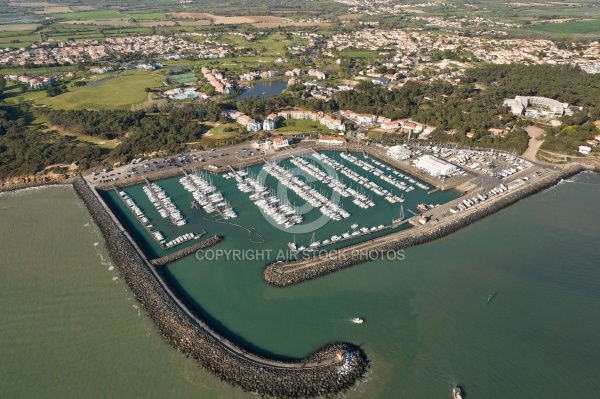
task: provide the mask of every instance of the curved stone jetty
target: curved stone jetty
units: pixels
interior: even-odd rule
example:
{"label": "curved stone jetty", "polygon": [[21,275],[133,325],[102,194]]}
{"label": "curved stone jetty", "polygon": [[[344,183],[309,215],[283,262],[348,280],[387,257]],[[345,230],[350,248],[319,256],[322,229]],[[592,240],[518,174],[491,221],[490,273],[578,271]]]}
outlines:
{"label": "curved stone jetty", "polygon": [[81,176],[73,180],[73,188],[85,204],[103,236],[107,250],[136,298],[143,306],[165,340],[184,354],[193,358],[202,366],[224,380],[243,389],[260,395],[287,398],[332,396],[349,388],[366,372],[367,359],[361,350],[350,344],[339,342],[328,344],[313,354],[303,359],[291,362],[272,359],[248,351],[216,332],[175,295],[159,271],[151,265],[115,218],[105,207],[98,195]]}
{"label": "curved stone jetty", "polygon": [[558,171],[549,173],[535,181],[506,193],[485,203],[449,217],[436,223],[401,231],[350,246],[336,251],[330,254],[299,260],[271,263],[263,270],[263,280],[272,285],[282,287],[300,283],[304,281],[316,278],[351,266],[382,257],[390,253],[435,240],[450,234],[500,210],[526,197],[544,190],[586,169],[597,170],[594,166],[577,164],[571,164]]}

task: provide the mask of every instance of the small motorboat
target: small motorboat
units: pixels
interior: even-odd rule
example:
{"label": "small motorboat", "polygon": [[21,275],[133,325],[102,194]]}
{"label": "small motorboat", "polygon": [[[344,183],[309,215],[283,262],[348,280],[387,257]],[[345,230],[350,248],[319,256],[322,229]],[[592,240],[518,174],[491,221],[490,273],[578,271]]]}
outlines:
{"label": "small motorboat", "polygon": [[352,319],[352,322],[358,324],[362,324],[364,321],[364,319],[359,317],[356,317]]}
{"label": "small motorboat", "polygon": [[461,389],[459,386],[455,386],[452,391],[453,395],[453,399],[463,399],[463,394]]}

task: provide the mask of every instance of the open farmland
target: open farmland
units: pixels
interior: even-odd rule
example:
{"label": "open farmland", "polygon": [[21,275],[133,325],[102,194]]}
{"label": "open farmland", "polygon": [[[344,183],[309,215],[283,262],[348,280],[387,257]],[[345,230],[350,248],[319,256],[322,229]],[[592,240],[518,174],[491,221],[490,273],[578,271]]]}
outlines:
{"label": "open farmland", "polygon": [[590,21],[570,22],[563,23],[543,24],[537,25],[533,27],[534,30],[547,33],[562,34],[581,34],[596,33],[600,32],[600,20],[588,20]]}
{"label": "open farmland", "polygon": [[115,11],[109,10],[99,10],[95,11],[89,11],[73,12],[65,13],[53,14],[54,17],[59,18],[69,19],[84,20],[91,20],[112,19],[125,18],[126,16],[122,14]]}

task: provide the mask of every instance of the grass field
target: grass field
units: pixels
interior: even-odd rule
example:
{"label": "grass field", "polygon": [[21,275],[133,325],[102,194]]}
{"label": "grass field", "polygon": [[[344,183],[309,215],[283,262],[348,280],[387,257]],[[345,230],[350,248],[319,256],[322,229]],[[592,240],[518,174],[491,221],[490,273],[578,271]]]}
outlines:
{"label": "grass field", "polygon": [[307,133],[312,132],[316,132],[324,134],[329,134],[332,132],[330,130],[316,121],[308,120],[300,120],[286,119],[280,128],[276,129],[276,131],[281,133],[292,132]]}
{"label": "grass field", "polygon": [[382,57],[376,51],[364,50],[345,50],[341,52],[340,51],[340,56],[344,57],[359,58],[370,58],[372,59]]}
{"label": "grass field", "polygon": [[571,22],[565,23],[545,24],[541,25],[537,25],[532,28],[534,30],[547,33],[562,34],[579,34],[596,33],[600,33],[600,20],[593,20],[589,21]]}
{"label": "grass field", "polygon": [[45,104],[60,109],[130,109],[132,104],[139,104],[147,101],[148,95],[145,91],[145,87],[159,88],[164,77],[159,74],[151,74],[147,72],[136,71],[134,72],[126,72],[119,74],[117,78],[95,86],[86,86],[79,88],[70,88],[68,92],[55,97],[47,97],[44,91],[30,92],[19,94],[26,100],[33,100],[38,104]]}
{"label": "grass field", "polygon": [[133,14],[129,15],[134,19],[139,20],[162,20],[166,19],[166,15],[163,13],[141,13],[139,14]]}
{"label": "grass field", "polygon": [[0,37],[0,47],[5,48],[5,47],[12,48],[18,48],[25,47],[30,45],[34,42],[41,42],[41,35],[30,35],[24,34],[14,33],[14,36],[4,36]]}
{"label": "grass field", "polygon": [[228,123],[226,124],[219,124],[211,128],[209,132],[206,133],[206,137],[213,139],[221,139],[234,137],[238,136],[242,134],[242,128],[236,123]]}
{"label": "grass field", "polygon": [[115,11],[109,10],[99,10],[97,11],[86,11],[66,13],[53,14],[54,17],[59,18],[74,20],[84,20],[105,19],[126,18],[126,16]]}

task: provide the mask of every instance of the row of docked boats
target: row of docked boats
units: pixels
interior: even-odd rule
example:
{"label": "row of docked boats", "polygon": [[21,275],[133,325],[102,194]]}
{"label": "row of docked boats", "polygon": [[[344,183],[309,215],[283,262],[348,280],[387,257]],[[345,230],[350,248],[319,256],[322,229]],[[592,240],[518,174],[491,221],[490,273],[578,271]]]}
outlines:
{"label": "row of docked boats", "polygon": [[374,204],[367,196],[362,193],[350,188],[344,183],[335,177],[329,175],[316,165],[311,162],[307,159],[302,157],[292,158],[291,163],[328,186],[334,191],[345,197],[352,197],[354,204],[364,209],[368,208]]}
{"label": "row of docked boats", "polygon": [[201,206],[203,210],[209,214],[212,213],[218,212],[223,219],[231,219],[237,217],[236,213],[217,188],[209,177],[197,174],[186,174],[186,175],[179,180],[183,187],[193,195],[195,201],[192,205],[197,206]]}
{"label": "row of docked boats", "polygon": [[161,216],[166,219],[170,218],[173,224],[177,226],[182,226],[186,224],[186,221],[179,210],[161,187],[155,183],[149,183],[143,187],[143,190],[152,204],[153,204]]}
{"label": "row of docked boats", "polygon": [[507,191],[512,188],[502,184],[498,186],[493,188],[486,194],[480,193],[470,198],[464,199],[458,203],[456,207],[449,209],[453,213],[458,213],[459,211],[463,211],[479,203],[483,202],[487,200],[491,197],[495,196]]}
{"label": "row of docked boats", "polygon": [[[388,202],[392,203],[403,202],[404,199],[395,195],[367,178],[357,173],[353,170],[345,166],[341,163],[323,154],[316,153],[312,155],[320,161],[333,167],[337,171],[349,178],[351,180],[368,189],[376,194],[384,197]],[[353,157],[351,158],[346,158],[353,163],[352,159],[357,159],[350,154],[342,153],[342,157]],[[366,170],[373,170],[370,166]]]}
{"label": "row of docked boats", "polygon": [[303,222],[303,217],[299,214],[297,209],[290,204],[289,201],[285,201],[272,194],[269,188],[257,179],[248,174],[245,170],[235,171],[235,177],[238,183],[237,187],[242,192],[250,194],[249,197],[262,212],[274,220],[276,224],[283,225],[286,229]]}
{"label": "row of docked boats", "polygon": [[369,227],[359,227],[357,223],[351,226],[352,232],[348,231],[339,235],[335,235],[322,241],[315,240],[315,233],[312,237],[311,242],[308,246],[298,246],[295,241],[288,243],[288,246],[294,253],[299,252],[314,251],[322,247],[342,241],[381,231],[389,227],[381,224],[377,226]]}
{"label": "row of docked boats", "polygon": [[[344,159],[349,161],[359,167],[370,172],[370,173],[403,191],[408,192],[415,190],[414,186],[408,184],[404,181],[400,180],[393,176],[393,174],[403,178],[411,184],[413,184],[428,191],[429,187],[415,180],[410,176],[403,174],[399,171],[390,167],[379,161],[373,160],[374,165],[366,161],[361,160],[349,153],[342,153],[341,156]],[[401,202],[400,200],[395,202]]]}
{"label": "row of docked boats", "polygon": [[168,249],[193,239],[199,238],[203,234],[192,233],[188,233],[180,236],[168,242],[160,231],[154,230],[154,226],[150,222],[150,221],[136,203],[123,191],[119,191],[119,195],[124,202],[139,220],[157,243],[164,249]]}
{"label": "row of docked boats", "polygon": [[[404,174],[398,170],[393,168],[378,160],[374,159],[372,163],[380,167],[381,169],[376,168],[378,167],[373,166],[374,169],[373,174],[379,177],[383,180],[395,186],[400,189],[408,192],[414,190],[414,187],[409,185],[402,181],[389,174],[390,172],[395,175],[422,189],[427,191],[431,189],[431,187],[419,181],[408,175]],[[362,161],[366,164],[369,165],[367,161]],[[384,172],[383,168],[384,169],[388,172]]]}
{"label": "row of docked boats", "polygon": [[172,240],[165,243],[163,238],[163,246],[168,249],[172,248],[176,246],[192,240],[198,239],[204,234],[192,233],[186,233]]}
{"label": "row of docked boats", "polygon": [[349,217],[350,213],[344,209],[341,205],[337,204],[296,176],[289,170],[282,166],[276,163],[266,163],[263,167],[264,170],[303,199],[314,207],[319,209],[322,214],[334,220],[338,221]]}

